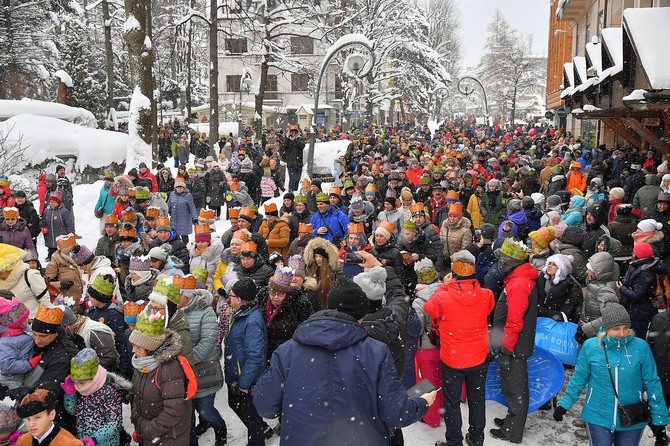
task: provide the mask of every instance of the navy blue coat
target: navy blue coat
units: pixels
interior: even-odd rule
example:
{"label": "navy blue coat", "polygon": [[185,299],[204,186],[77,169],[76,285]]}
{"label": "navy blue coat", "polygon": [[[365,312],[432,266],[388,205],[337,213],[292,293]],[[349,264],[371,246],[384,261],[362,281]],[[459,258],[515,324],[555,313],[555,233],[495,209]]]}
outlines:
{"label": "navy blue coat", "polygon": [[326,310],[316,314],[298,327],[291,340],[279,346],[272,356],[270,368],[260,379],[253,390],[253,400],[259,414],[267,419],[282,415],[281,445],[348,445],[389,446],[392,431],[418,421],[428,410],[428,403],[421,398],[410,399],[398,378],[391,353],[385,344],[368,336],[364,327],[354,321],[352,317],[332,310]]}
{"label": "navy blue coat", "polygon": [[175,230],[178,235],[188,235],[192,233],[193,227],[193,222],[197,220],[198,216],[193,197],[188,190],[181,193],[176,192],[171,193],[167,202],[170,214],[170,221],[172,229]]}
{"label": "navy blue coat", "polygon": [[229,332],[225,340],[225,380],[228,385],[237,382],[241,389],[250,389],[266,369],[267,340],[266,327],[261,313],[256,305],[248,305],[235,312],[231,317]]}

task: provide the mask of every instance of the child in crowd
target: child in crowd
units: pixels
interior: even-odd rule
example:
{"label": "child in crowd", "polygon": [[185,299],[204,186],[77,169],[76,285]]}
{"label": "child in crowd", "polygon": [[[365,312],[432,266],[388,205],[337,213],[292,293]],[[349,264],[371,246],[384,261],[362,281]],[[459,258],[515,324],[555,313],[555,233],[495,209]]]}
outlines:
{"label": "child in crowd", "polygon": [[[16,444],[18,446],[84,446],[84,442],[76,439],[71,433],[55,424],[57,396],[52,392],[45,389],[38,389],[26,395],[21,401],[17,408],[16,412],[19,417],[24,419],[26,427],[28,432],[20,436]],[[87,443],[87,446],[94,446],[94,443]]]}
{"label": "child in crowd", "polygon": [[16,299],[11,292],[3,290],[2,297],[6,298],[0,302],[0,383],[12,389],[22,386],[24,375],[34,368],[39,361],[40,357],[32,358],[33,340],[27,329],[27,322],[29,315],[29,309],[21,302],[7,299]]}

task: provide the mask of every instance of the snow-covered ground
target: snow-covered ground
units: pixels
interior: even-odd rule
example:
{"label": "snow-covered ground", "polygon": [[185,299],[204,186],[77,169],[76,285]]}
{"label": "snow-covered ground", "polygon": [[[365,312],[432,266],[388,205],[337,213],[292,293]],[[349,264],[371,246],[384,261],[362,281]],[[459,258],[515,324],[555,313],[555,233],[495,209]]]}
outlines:
{"label": "snow-covered ground", "polygon": [[[562,423],[555,422],[551,416],[552,411],[537,411],[529,415],[523,442],[524,445],[584,445],[589,443],[574,436],[575,429],[572,425],[575,416],[579,417],[579,410],[575,407],[567,414]],[[98,219],[93,216],[93,209],[103,182],[99,181],[93,184],[74,185],[74,212],[76,220],[76,232],[83,238],[79,241],[91,249],[95,247],[100,236]],[[228,445],[233,446],[243,446],[247,444],[245,427],[228,406],[225,388],[217,393],[216,406],[221,412],[228,426]],[[403,429],[406,446],[433,446],[437,440],[444,441],[444,426],[434,429],[421,422]],[[487,401],[486,407],[487,411],[486,445],[509,445],[510,443],[491,438],[487,431],[494,427],[493,417],[503,417],[507,409],[499,403]],[[214,432],[210,430],[200,438],[200,445],[214,445]],[[468,415],[467,404],[461,404],[464,435],[467,431],[467,423]],[[654,445],[652,433],[648,428],[643,435],[642,445]],[[129,409],[127,404],[124,408],[124,420],[127,432],[133,431],[129,418]],[[228,221],[216,221],[217,234],[222,234],[230,225]],[[41,259],[46,258],[46,250],[41,236],[37,244]],[[279,445],[279,439],[275,437],[265,443],[270,446]],[[269,424],[273,427],[277,422],[270,419]],[[167,167],[174,164],[168,160]],[[275,202],[279,203],[281,198],[276,198]]]}

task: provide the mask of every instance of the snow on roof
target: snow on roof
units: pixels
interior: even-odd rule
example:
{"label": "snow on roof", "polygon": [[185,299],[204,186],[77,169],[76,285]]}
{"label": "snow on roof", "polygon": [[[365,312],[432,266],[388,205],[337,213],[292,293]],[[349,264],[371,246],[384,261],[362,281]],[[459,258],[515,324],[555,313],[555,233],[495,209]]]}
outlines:
{"label": "snow on roof", "polygon": [[605,28],[600,32],[603,39],[603,47],[601,50],[601,55],[603,54],[603,50],[607,52],[614,65],[610,67],[606,68],[603,65],[603,70],[600,76],[600,82],[601,82],[608,77],[616,75],[623,70],[623,39],[622,28]]}
{"label": "snow on roof", "polygon": [[647,91],[643,89],[637,89],[632,91],[629,95],[622,97],[622,101],[638,101],[645,100],[644,93],[647,93]]}
{"label": "snow on roof", "polygon": [[590,42],[586,44],[586,51],[591,64],[596,70],[597,75],[600,76],[602,72],[602,60],[601,51],[602,47],[600,41],[596,42]]}
{"label": "snow on roof", "polygon": [[0,123],[0,133],[6,134],[8,144],[15,144],[21,137],[21,145],[30,148],[24,152],[30,163],[35,164],[40,163],[47,159],[68,155],[77,156],[76,168],[81,171],[87,166],[98,168],[107,166],[113,162],[121,163],[125,159],[129,138],[127,134],[123,133],[84,127],[52,117],[27,114],[20,114]]}
{"label": "snow on roof", "polygon": [[47,116],[68,121],[81,126],[93,128],[97,128],[97,122],[95,116],[89,111],[82,108],[72,107],[62,104],[42,101],[25,98],[19,101],[13,100],[0,100],[0,121],[5,120],[14,116],[25,113],[42,116]]}
{"label": "snow on roof", "polygon": [[63,84],[65,84],[66,87],[71,88],[73,85],[73,81],[71,77],[68,73],[63,70],[57,70],[54,74],[56,77],[60,79]]}
{"label": "snow on roof", "polygon": [[623,23],[635,51],[648,80],[651,89],[670,89],[670,68],[667,63],[667,44],[670,40],[670,7],[658,7],[654,8],[629,8],[624,10],[623,17]]}
{"label": "snow on roof", "polygon": [[586,58],[583,56],[575,56],[573,59],[573,66],[574,70],[578,77],[573,79],[573,85],[577,85],[579,80],[579,84],[583,83],[587,80],[586,67]]}
{"label": "snow on roof", "polygon": [[562,99],[573,94],[574,90],[574,77],[573,62],[567,62],[563,64],[564,74],[564,78],[567,77],[569,85],[564,85],[564,89],[560,96],[561,100]]}

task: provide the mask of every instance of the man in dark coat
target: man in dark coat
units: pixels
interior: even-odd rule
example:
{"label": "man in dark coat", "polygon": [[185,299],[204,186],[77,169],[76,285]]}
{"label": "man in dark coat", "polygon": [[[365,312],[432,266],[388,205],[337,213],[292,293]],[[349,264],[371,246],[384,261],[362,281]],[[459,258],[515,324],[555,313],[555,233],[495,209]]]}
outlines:
{"label": "man in dark coat", "polygon": [[360,287],[344,276],[339,276],[328,296],[328,309],[317,313],[298,327],[292,340],[281,345],[272,356],[270,368],[259,380],[253,390],[254,403],[260,415],[270,419],[282,414],[281,442],[287,445],[353,443],[374,446],[388,445],[394,429],[410,425],[422,417],[434,399],[435,391],[418,398],[409,398],[397,375],[389,348],[384,344],[370,337],[359,323],[367,313],[368,299]]}
{"label": "man in dark coat", "polygon": [[16,204],[15,205],[19,210],[20,217],[25,220],[33,241],[34,246],[37,246],[37,237],[40,233],[40,219],[38,214],[31,201],[27,200],[26,192],[20,190],[15,192],[14,191],[14,196]]}
{"label": "man in dark coat", "polygon": [[604,202],[600,201],[596,201],[587,208],[586,221],[586,228],[582,245],[582,248],[585,253],[587,258],[594,254],[595,254],[598,240],[603,234],[609,236],[610,236],[610,232],[606,225],[607,225],[607,213],[608,209]]}
{"label": "man in dark coat", "polygon": [[287,137],[282,142],[280,150],[281,159],[286,162],[289,175],[289,191],[297,191],[303,165],[303,154],[305,143],[302,138],[299,137],[297,129],[291,129]]}
{"label": "man in dark coat", "polygon": [[170,255],[178,258],[183,264],[182,271],[186,272],[190,270],[190,256],[186,245],[173,229],[167,225],[161,225],[156,227],[156,237],[150,245],[149,248],[159,247],[165,243],[171,244],[172,248]]}
{"label": "man in dark coat", "polygon": [[499,261],[498,268],[503,276],[504,290],[495,306],[491,336],[492,351],[499,356],[501,378],[503,393],[508,404],[508,411],[504,419],[495,418],[494,422],[499,428],[490,430],[490,434],[497,439],[507,440],[514,443],[521,443],[528,413],[529,399],[527,360],[533,354],[537,314],[537,299],[536,282],[539,271],[525,261],[527,249],[525,245],[507,238],[498,252]]}

